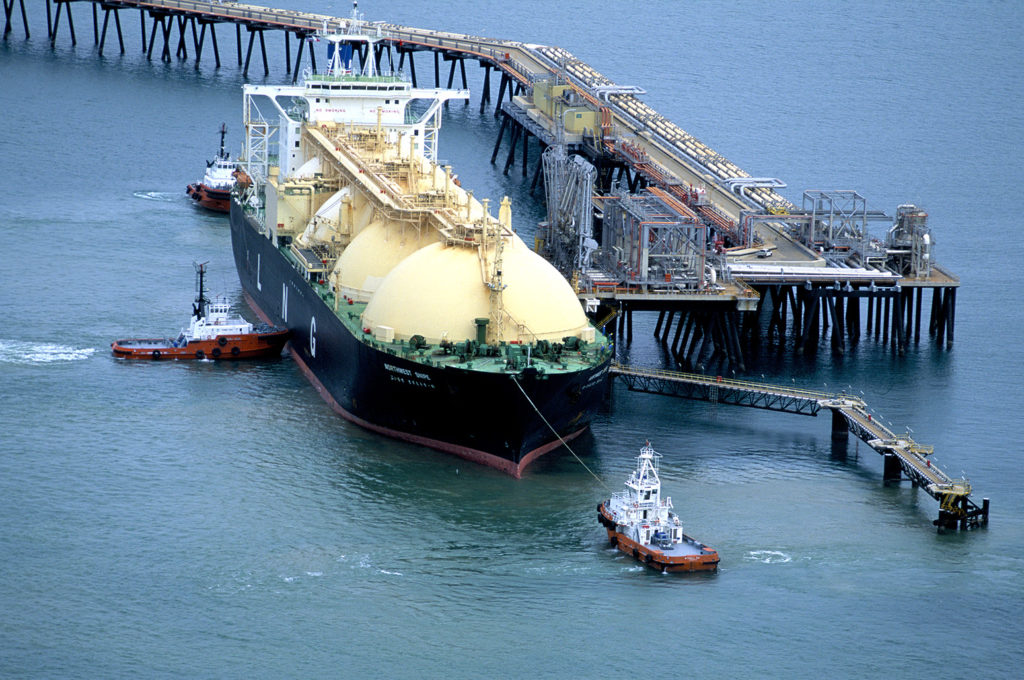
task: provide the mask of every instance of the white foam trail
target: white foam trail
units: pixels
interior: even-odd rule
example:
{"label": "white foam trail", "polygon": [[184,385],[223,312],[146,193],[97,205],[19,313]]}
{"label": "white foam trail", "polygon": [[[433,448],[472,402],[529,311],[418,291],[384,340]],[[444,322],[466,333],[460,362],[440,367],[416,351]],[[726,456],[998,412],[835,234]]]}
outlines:
{"label": "white foam trail", "polygon": [[784,552],[772,550],[756,550],[748,552],[746,558],[762,562],[767,564],[784,563],[790,562],[792,558]]}
{"label": "white foam trail", "polygon": [[95,352],[96,348],[78,348],[50,343],[41,343],[0,339],[0,362],[19,364],[40,364],[87,359]]}
{"label": "white foam trail", "polygon": [[140,199],[167,202],[172,202],[178,199],[179,193],[148,191],[134,191],[133,196]]}

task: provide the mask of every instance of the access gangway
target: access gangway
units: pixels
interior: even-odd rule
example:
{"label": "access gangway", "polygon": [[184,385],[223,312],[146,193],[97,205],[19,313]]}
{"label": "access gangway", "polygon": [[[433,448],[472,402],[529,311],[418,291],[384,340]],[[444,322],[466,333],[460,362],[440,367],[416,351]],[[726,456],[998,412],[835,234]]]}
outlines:
{"label": "access gangway", "polygon": [[884,457],[884,478],[887,482],[907,479],[940,502],[939,518],[933,523],[941,529],[974,528],[987,524],[989,511],[989,499],[985,498],[980,507],[970,498],[972,487],[966,478],[953,479],[931,462],[933,447],[919,444],[907,433],[897,434],[873,417],[863,399],[842,393],[832,393],[778,385],[658,369],[628,366],[615,362],[610,368],[610,374],[624,383],[630,391],[665,395],[716,403],[757,408],[794,414],[816,416],[823,408],[832,412],[833,436],[845,437],[851,432]]}

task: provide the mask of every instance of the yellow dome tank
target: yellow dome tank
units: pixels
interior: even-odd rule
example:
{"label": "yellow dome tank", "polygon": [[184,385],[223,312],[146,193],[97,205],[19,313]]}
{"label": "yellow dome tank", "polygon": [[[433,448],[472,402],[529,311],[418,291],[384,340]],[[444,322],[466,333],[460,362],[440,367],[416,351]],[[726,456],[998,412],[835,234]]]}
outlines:
{"label": "yellow dome tank", "polygon": [[379,287],[384,278],[397,264],[422,247],[438,242],[440,234],[431,228],[418,229],[410,225],[377,220],[371,223],[357,235],[341,254],[333,271],[336,283],[343,295],[359,301],[367,301]]}
{"label": "yellow dome tank", "polygon": [[[436,243],[420,249],[400,262],[384,279],[368,304],[363,316],[363,325],[375,329],[380,326],[393,328],[395,339],[407,339],[414,335],[422,335],[431,344],[445,338],[454,342],[476,337],[475,318],[490,318],[490,291],[486,284],[491,273],[481,259],[477,248]],[[571,286],[553,266],[528,248],[517,235],[507,236],[503,252],[503,283],[502,304],[507,315],[503,317],[501,335],[493,322],[488,326],[488,342],[548,340],[559,341],[568,335],[593,340],[593,331]],[[493,246],[489,251],[489,262],[494,256]]]}

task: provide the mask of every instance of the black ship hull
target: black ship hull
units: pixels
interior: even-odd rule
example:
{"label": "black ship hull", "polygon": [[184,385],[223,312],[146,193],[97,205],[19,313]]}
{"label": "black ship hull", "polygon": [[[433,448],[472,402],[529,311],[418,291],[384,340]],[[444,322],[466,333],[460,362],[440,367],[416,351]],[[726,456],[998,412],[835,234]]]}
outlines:
{"label": "black ship hull", "polygon": [[246,298],[264,321],[291,330],[290,353],[320,394],[340,415],[370,430],[454,454],[520,476],[527,465],[542,454],[583,432],[603,399],[607,384],[608,360],[574,373],[539,375],[529,369],[514,375],[425,365],[374,348],[360,341],[281,253],[237,203],[232,201],[230,219],[235,263]]}

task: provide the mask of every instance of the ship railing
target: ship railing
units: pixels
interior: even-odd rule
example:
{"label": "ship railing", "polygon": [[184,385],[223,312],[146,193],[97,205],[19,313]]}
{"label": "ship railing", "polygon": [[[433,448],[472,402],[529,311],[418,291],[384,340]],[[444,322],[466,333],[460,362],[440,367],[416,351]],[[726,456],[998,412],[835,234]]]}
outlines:
{"label": "ship railing", "polygon": [[372,83],[382,83],[405,82],[399,75],[390,73],[383,73],[379,75],[371,76],[356,74],[333,75],[323,74],[316,74],[310,76],[313,80],[327,82],[349,82]]}
{"label": "ship railing", "polygon": [[515,329],[517,336],[520,341],[527,342],[532,345],[537,342],[539,338],[526,324],[515,319],[506,309],[502,308],[500,311],[502,316],[510,321]]}

